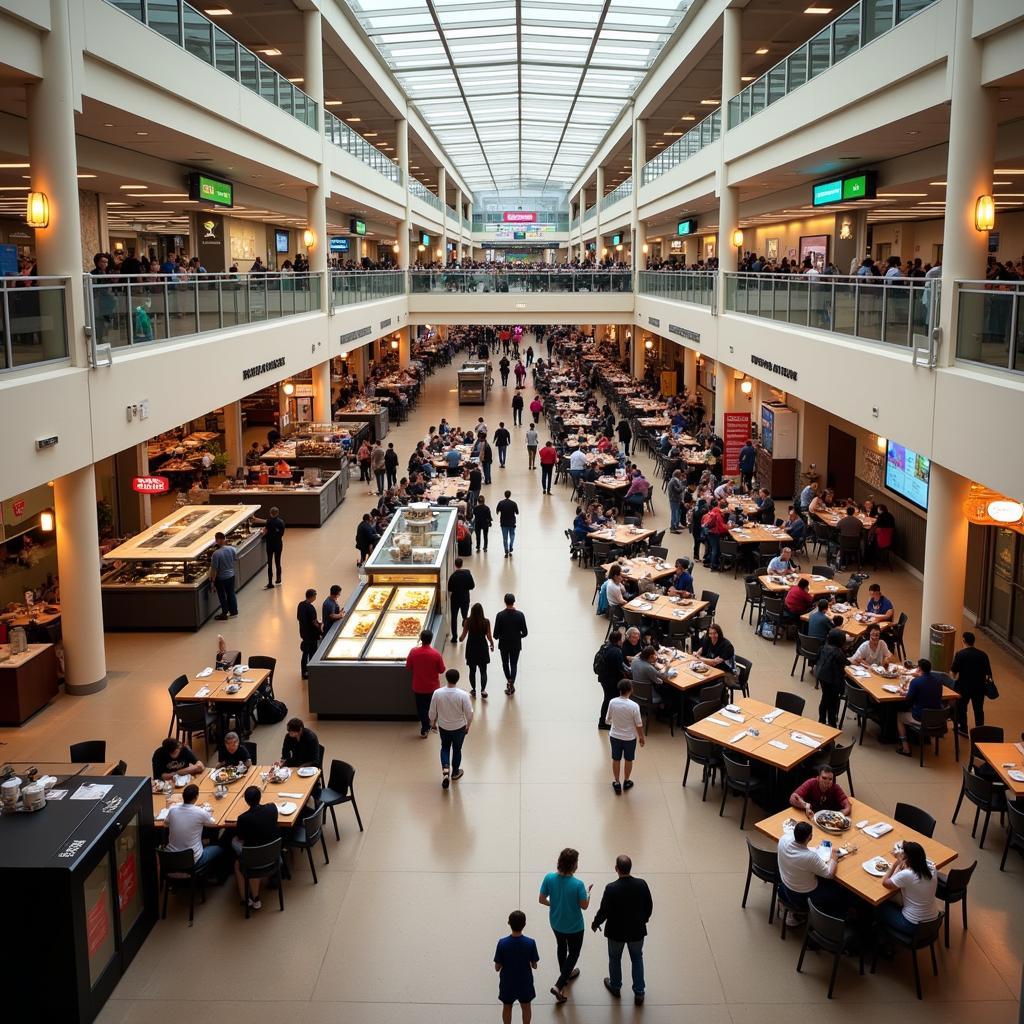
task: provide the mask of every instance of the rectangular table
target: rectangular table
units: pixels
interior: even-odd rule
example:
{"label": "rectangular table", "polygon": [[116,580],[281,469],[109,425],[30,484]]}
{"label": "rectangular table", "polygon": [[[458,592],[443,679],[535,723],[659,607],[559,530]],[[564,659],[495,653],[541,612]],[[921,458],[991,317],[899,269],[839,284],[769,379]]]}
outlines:
{"label": "rectangular table", "polygon": [[802,573],[794,574],[784,577],[772,575],[762,575],[758,577],[761,587],[771,594],[784,594],[802,578],[807,579],[809,583],[809,592],[812,597],[830,597],[847,592],[847,587],[823,576]]}
{"label": "rectangular table", "polygon": [[686,652],[661,647],[658,653],[657,667],[661,672],[675,671],[676,675],[669,680],[669,685],[682,692],[688,691],[717,683],[725,677],[726,673],[717,667],[707,666],[707,671],[703,673],[695,672],[688,666],[696,660]]}
{"label": "rectangular table", "polygon": [[637,422],[643,427],[650,429],[668,429],[671,425],[671,419],[665,417],[649,416],[647,417],[640,417]]}
{"label": "rectangular table", "polygon": [[[204,700],[221,719],[221,736],[226,730],[227,720],[234,714],[239,731],[247,736],[251,732],[250,717],[250,703],[254,700],[258,690],[270,677],[269,669],[250,669],[236,679],[232,673],[215,672],[205,679],[194,678],[175,696],[175,703],[193,703]],[[236,680],[241,688],[235,693],[227,693],[227,686]]]}
{"label": "rectangular table", "polygon": [[[683,599],[675,601],[669,596],[644,595],[628,602],[624,607],[650,618],[666,621],[686,622],[703,613],[709,606],[709,602],[692,599]],[[689,600],[689,604],[683,604],[683,600]],[[640,605],[651,605],[649,609]]]}
{"label": "rectangular table", "polygon": [[623,574],[627,579],[635,581],[648,580],[656,582],[665,579],[675,574],[674,566],[653,557],[636,557],[623,560],[617,563],[606,563],[603,567],[607,573],[614,564],[621,564]]}
{"label": "rectangular table", "polygon": [[[24,780],[27,772],[33,768],[38,770],[38,776],[49,775],[57,777],[60,782],[69,777],[81,775],[90,777],[110,775],[117,766],[117,762],[99,762],[85,763],[34,761],[21,762],[3,761],[0,765],[0,773],[9,768],[13,769],[14,773]],[[64,788],[59,785],[55,788]]]}
{"label": "rectangular table", "polygon": [[[829,527],[835,528],[841,519],[845,517],[845,508],[840,511],[819,511],[814,513],[814,516]],[[861,512],[854,513],[862,524],[866,532],[871,529],[875,523],[876,519]]]}
{"label": "rectangular table", "polygon": [[[840,615],[844,621],[841,627],[851,641],[860,643],[872,626],[877,625],[882,629],[883,633],[894,624],[889,621],[880,622],[868,621],[863,612],[854,607],[844,612],[835,611],[831,608],[827,614],[832,618]],[[801,616],[801,622],[808,623],[811,611]],[[857,621],[857,615],[861,616],[861,621]]]}
{"label": "rectangular table", "polygon": [[741,528],[734,528],[729,530],[729,536],[741,545],[756,543],[776,543],[780,545],[791,543],[792,537],[780,529],[767,527],[759,524],[752,524]]}
{"label": "rectangular table", "polygon": [[[885,686],[897,686],[911,677],[908,672],[895,679],[889,679],[879,675],[866,666],[857,666],[849,665],[844,672],[846,679],[863,688],[879,707],[879,738],[881,742],[895,742],[898,734],[896,719],[898,713],[910,707],[905,694],[886,690]],[[944,685],[942,691],[942,704],[947,705],[958,700],[960,696],[951,688]],[[860,675],[863,670],[868,675]]]}
{"label": "rectangular table", "polygon": [[[976,748],[981,755],[991,766],[1006,786],[1009,792],[1013,793],[1016,798],[1024,797],[1024,782],[1012,779],[1009,774],[1010,770],[1024,771],[1024,755],[1020,748],[1023,744],[1011,743],[979,743]],[[1012,762],[1013,769],[1003,766]]]}
{"label": "rectangular table", "polygon": [[646,540],[657,531],[618,524],[611,529],[606,528],[591,534],[591,540],[606,541],[621,547],[631,547]]}
{"label": "rectangular table", "polygon": [[[893,892],[884,888],[881,878],[869,874],[862,866],[865,861],[883,856],[892,864],[894,857],[893,848],[896,842],[908,840],[918,842],[924,847],[927,857],[934,862],[937,868],[942,868],[957,858],[957,852],[903,825],[859,800],[851,799],[852,812],[851,819],[854,823],[867,819],[869,826],[884,822],[894,827],[892,831],[876,839],[853,826],[845,833],[835,834],[823,831],[811,822],[813,832],[808,844],[813,849],[825,838],[841,848],[846,843],[853,843],[858,849],[838,860],[835,880],[845,888],[875,906],[884,902],[892,896]],[[756,829],[777,842],[784,834],[786,821],[809,820],[791,807],[756,823]]]}

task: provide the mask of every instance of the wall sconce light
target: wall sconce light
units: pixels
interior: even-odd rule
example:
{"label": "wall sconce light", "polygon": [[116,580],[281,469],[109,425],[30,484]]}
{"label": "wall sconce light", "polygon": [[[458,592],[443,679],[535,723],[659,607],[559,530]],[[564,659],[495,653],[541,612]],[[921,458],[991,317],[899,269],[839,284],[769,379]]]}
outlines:
{"label": "wall sconce light", "polygon": [[623,248],[623,246],[621,243],[615,246],[617,252],[622,252]]}
{"label": "wall sconce light", "polygon": [[29,192],[27,196],[26,211],[26,223],[33,228],[46,228],[49,223],[49,204],[47,195],[42,192]]}
{"label": "wall sconce light", "polygon": [[642,251],[645,255],[649,253],[649,247],[647,243],[642,244]]}
{"label": "wall sconce light", "polygon": [[744,240],[743,230],[737,229],[732,232],[731,238],[733,246],[738,248],[742,247]]}
{"label": "wall sconce light", "polygon": [[39,527],[42,532],[51,533],[55,530],[55,516],[53,510],[47,510],[40,513],[40,518]]}
{"label": "wall sconce light", "polygon": [[317,237],[315,231],[309,228],[306,228],[303,233],[303,240],[304,244],[307,249],[312,249],[316,247]]}
{"label": "wall sconce light", "polygon": [[753,388],[752,382],[749,380],[743,380],[741,383],[740,388],[743,394],[750,396],[752,392]]}
{"label": "wall sconce light", "polygon": [[400,253],[400,245],[397,243],[395,243],[392,248],[393,253],[397,255],[398,254]]}
{"label": "wall sconce light", "polygon": [[1024,505],[1017,501],[1009,499],[1000,499],[989,502],[986,509],[988,516],[997,522],[1007,524],[1019,523],[1024,516]]}
{"label": "wall sconce light", "polygon": [[283,385],[283,391],[286,396],[290,396],[294,394],[295,388],[294,383],[288,382]]}
{"label": "wall sconce light", "polygon": [[653,350],[654,344],[652,339],[649,338],[645,340],[645,347],[648,351]]}
{"label": "wall sconce light", "polygon": [[442,259],[444,255],[444,250],[439,247],[436,251],[435,255],[438,259]]}
{"label": "wall sconce light", "polygon": [[607,247],[603,247],[605,248],[602,248],[602,256],[607,256],[608,251]]}
{"label": "wall sconce light", "polygon": [[994,226],[994,200],[992,195],[988,194],[983,194],[978,197],[976,201],[975,212],[975,227],[979,232],[992,230]]}
{"label": "wall sconce light", "polygon": [[349,355],[348,351],[345,351],[340,354],[340,358],[343,360],[347,361]]}
{"label": "wall sconce light", "polygon": [[879,450],[883,451],[886,449],[887,441],[886,437],[878,436],[876,439],[876,444]]}
{"label": "wall sconce light", "polygon": [[399,341],[397,338],[393,338],[390,343],[392,349],[396,351],[399,347]]}

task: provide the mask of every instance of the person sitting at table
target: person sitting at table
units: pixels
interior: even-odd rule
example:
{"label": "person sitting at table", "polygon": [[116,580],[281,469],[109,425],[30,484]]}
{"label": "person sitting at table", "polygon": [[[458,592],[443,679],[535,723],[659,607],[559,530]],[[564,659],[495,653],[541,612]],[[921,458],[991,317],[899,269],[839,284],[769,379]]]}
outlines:
{"label": "person sitting at table", "polygon": [[258,442],[253,442],[245,457],[246,466],[252,467],[260,465],[261,448]]}
{"label": "person sitting at table", "polygon": [[814,814],[822,810],[838,811],[848,816],[852,813],[852,806],[848,797],[840,786],[835,781],[834,772],[830,765],[822,765],[817,768],[816,775],[802,783],[791,795],[789,799],[790,806],[805,813],[808,818],[813,818]]}
{"label": "person sitting at table", "polygon": [[669,677],[656,667],[657,650],[653,647],[645,647],[630,663],[630,674],[633,681],[651,684],[652,702],[671,716],[678,711],[678,692],[671,684]]}
{"label": "person sitting at table", "polygon": [[456,477],[460,475],[460,464],[462,460],[462,454],[458,448],[453,447],[445,453],[443,457],[446,464],[448,477]]}
{"label": "person sitting at table", "polygon": [[872,625],[869,630],[867,639],[858,646],[851,660],[852,664],[866,666],[887,664],[893,655],[882,638],[882,631],[878,625]]}
{"label": "person sitting at table", "polygon": [[623,500],[631,509],[641,515],[651,486],[638,467]]}
{"label": "person sitting at table", "polygon": [[[789,905],[804,911],[811,898],[817,908],[830,913],[841,912],[845,904],[843,892],[833,880],[838,862],[838,846],[834,843],[829,861],[823,861],[817,851],[809,849],[808,842],[814,830],[808,821],[798,821],[791,832],[785,832],[778,843],[779,895]],[[793,911],[787,911],[786,926],[797,927],[802,921]]]}
{"label": "person sitting at table", "polygon": [[305,726],[301,718],[294,717],[288,721],[286,735],[283,742],[281,756],[276,765],[294,768],[310,766],[319,767],[319,746],[317,734]]}
{"label": "person sitting at table", "polygon": [[573,537],[576,542],[582,544],[586,547],[591,547],[590,534],[598,529],[591,521],[590,515],[581,506],[577,506],[576,513],[573,523]]}
{"label": "person sitting at table", "polygon": [[203,846],[203,832],[205,828],[214,827],[218,824],[208,809],[198,805],[199,787],[193,782],[184,787],[182,794],[182,803],[170,805],[166,817],[167,840],[166,849],[171,852],[193,851],[195,869],[203,869],[219,858],[223,852],[222,848],[214,843],[207,846]]}
{"label": "person sitting at table", "polygon": [[774,501],[771,496],[768,488],[762,486],[758,491],[757,495],[754,500],[758,508],[758,514],[757,519],[761,524],[769,526],[774,525],[776,517],[776,510]]}
{"label": "person sitting at table", "polygon": [[152,756],[153,778],[167,781],[173,779],[175,775],[188,776],[196,776],[203,773],[205,766],[189,748],[173,737],[165,738]]}
{"label": "person sitting at table", "polygon": [[800,620],[802,616],[808,612],[813,605],[815,600],[810,591],[809,581],[805,578],[800,578],[794,585],[789,588],[783,602],[784,613],[793,620]]}
{"label": "person sitting at table", "polygon": [[862,503],[862,510],[865,516],[874,518],[877,514],[877,510],[873,499],[869,498]]}
{"label": "person sitting at table", "polygon": [[897,725],[898,735],[896,753],[911,757],[906,737],[907,725],[919,725],[923,710],[942,708],[942,682],[933,675],[931,661],[923,658],[918,660],[914,675],[907,686],[901,689],[901,693],[911,706],[909,710],[900,712],[897,716]]}
{"label": "person sitting at table", "polygon": [[878,583],[874,583],[869,586],[870,597],[866,605],[865,612],[876,621],[892,621],[894,617],[894,606],[890,599],[884,596]]}
{"label": "person sitting at table", "polygon": [[218,767],[232,766],[242,764],[248,769],[252,766],[252,760],[248,749],[241,741],[237,732],[232,731],[225,733],[222,741],[218,744]]}
{"label": "person sitting at table", "polygon": [[609,606],[624,606],[629,599],[625,592],[622,568],[620,564],[616,563],[611,566],[608,572],[607,578],[604,584],[605,596]]}
{"label": "person sitting at table", "polygon": [[780,550],[779,554],[772,558],[768,565],[767,570],[768,574],[783,575],[787,575],[795,571],[799,568],[793,559],[793,553],[791,547],[785,546]]}
{"label": "person sitting at table", "polygon": [[830,506],[829,498],[832,492],[827,489],[823,494],[815,493],[810,502],[808,509],[808,513],[812,515],[819,513],[826,512]]}
{"label": "person sitting at table", "polygon": [[807,636],[824,641],[833,627],[832,617],[828,615],[829,601],[825,598],[818,598],[815,608],[810,614],[806,631]]}
{"label": "person sitting at table", "polygon": [[845,687],[845,671],[848,661],[845,651],[847,636],[842,628],[836,627],[830,630],[815,662],[813,672],[820,688],[821,694],[818,712],[818,722],[836,728],[841,700]]}
{"label": "person sitting at table", "polygon": [[629,665],[632,659],[638,655],[644,648],[647,645],[643,643],[640,630],[636,626],[627,628],[622,646],[622,651],[626,664]]}
{"label": "person sitting at table", "polygon": [[716,623],[712,623],[708,629],[702,641],[697,659],[707,665],[729,673],[735,673],[735,651],[732,643],[725,638],[720,626]]}
{"label": "person sitting at table", "polygon": [[[278,810],[275,802],[261,803],[261,790],[254,784],[245,789],[243,797],[248,809],[239,815],[236,824],[235,835],[232,839],[232,847],[236,856],[240,856],[242,848],[247,846],[256,847],[266,845],[278,838]],[[262,879],[254,878],[249,881],[249,894],[248,901],[251,909],[260,910],[262,905],[259,896]],[[240,897],[243,907],[246,902],[245,881],[242,875],[239,862],[236,858],[234,869]]]}
{"label": "person sitting at table", "polygon": [[733,496],[735,492],[733,485],[731,481],[725,480],[719,486],[714,489],[714,497],[721,503],[727,503]]}
{"label": "person sitting at table", "polygon": [[675,573],[671,579],[667,591],[668,595],[690,598],[694,597],[694,583],[691,571],[692,565],[688,559],[680,557],[675,560]]}
{"label": "person sitting at table", "polygon": [[787,518],[783,525],[782,530],[792,537],[793,544],[796,549],[800,548],[806,533],[806,525],[803,519],[800,518],[795,507],[791,506],[788,509]]}
{"label": "person sitting at table", "polygon": [[895,855],[893,862],[882,881],[883,887],[890,891],[899,891],[902,898],[902,905],[892,900],[887,900],[879,905],[876,910],[878,920],[887,927],[906,935],[912,935],[919,924],[935,920],[939,913],[936,898],[938,874],[928,863],[926,852],[919,842],[904,839],[901,851]]}

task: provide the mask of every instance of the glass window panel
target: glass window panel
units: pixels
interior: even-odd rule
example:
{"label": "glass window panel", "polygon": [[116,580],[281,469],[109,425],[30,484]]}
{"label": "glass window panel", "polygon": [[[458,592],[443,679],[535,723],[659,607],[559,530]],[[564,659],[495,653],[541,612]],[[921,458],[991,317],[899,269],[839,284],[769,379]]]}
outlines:
{"label": "glass window panel", "polygon": [[180,45],[181,37],[181,26],[179,18],[179,8],[177,0],[148,0],[147,7],[147,23],[152,28],[176,45]]}
{"label": "glass window panel", "polygon": [[239,48],[240,82],[245,87],[255,92],[259,92],[258,61],[252,52],[240,47]]}
{"label": "glass window panel", "polygon": [[896,4],[895,0],[864,0],[861,4],[863,23],[863,42],[866,44],[892,28]]}
{"label": "glass window panel", "polygon": [[786,62],[788,78],[787,90],[790,92],[807,82],[807,54],[808,48],[805,44],[791,55]]}
{"label": "glass window panel", "polygon": [[897,22],[901,22],[921,10],[931,5],[935,0],[898,0],[897,7]]}
{"label": "glass window panel", "polygon": [[808,45],[809,58],[808,67],[808,79],[813,78],[828,68],[831,63],[831,30],[827,28],[811,39]]}
{"label": "glass window panel", "polygon": [[213,64],[212,30],[213,26],[209,21],[192,8],[185,6],[184,11],[184,45],[186,50],[209,64]]}
{"label": "glass window panel", "polygon": [[858,8],[856,6],[834,22],[833,27],[833,61],[837,62],[857,50],[860,44],[860,14]]}
{"label": "glass window panel", "polygon": [[267,65],[260,62],[259,67],[259,81],[260,85],[259,90],[261,97],[276,105],[277,101],[277,82],[278,76],[276,72]]}
{"label": "glass window panel", "polygon": [[215,65],[218,70],[236,80],[238,79],[238,69],[237,46],[235,40],[220,29],[215,27],[214,34]]}
{"label": "glass window panel", "polygon": [[773,103],[782,98],[786,93],[786,65],[784,63],[770,70],[767,76],[768,81],[766,102],[769,104]]}

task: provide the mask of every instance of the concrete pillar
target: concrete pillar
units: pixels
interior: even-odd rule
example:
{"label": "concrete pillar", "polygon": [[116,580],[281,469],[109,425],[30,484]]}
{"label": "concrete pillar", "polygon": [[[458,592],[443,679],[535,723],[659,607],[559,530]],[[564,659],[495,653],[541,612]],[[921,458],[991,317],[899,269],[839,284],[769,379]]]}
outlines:
{"label": "concrete pillar", "polygon": [[596,173],[596,213],[595,233],[598,238],[598,253],[599,257],[602,246],[600,237],[601,233],[601,219],[605,182],[604,166],[598,166]]}
{"label": "concrete pillar", "polygon": [[314,392],[314,421],[318,423],[328,423],[332,421],[331,397],[331,360],[326,360],[312,367],[312,380]]}
{"label": "concrete pillar", "polygon": [[725,413],[735,411],[737,407],[736,402],[736,382],[734,369],[718,360],[716,367],[716,378],[714,420],[715,431],[720,437],[724,437],[725,427]]}
{"label": "concrete pillar", "polygon": [[[318,145],[315,150],[318,157],[317,184],[306,188],[307,223],[314,236],[313,245],[306,248],[311,272],[324,273],[328,265],[328,247],[326,213],[326,203],[329,195],[328,172],[323,151],[325,137],[320,131]],[[317,102],[321,112],[325,109],[323,105],[323,51],[321,17],[318,8],[302,12],[304,38],[305,78],[302,89]],[[326,281],[320,290],[322,311],[326,311],[328,307],[329,288]]]}
{"label": "concrete pillar", "polygon": [[[28,153],[31,170],[31,190],[45,193],[49,204],[49,225],[35,230],[35,247],[40,276],[69,276],[67,321],[70,329],[69,348],[72,363],[77,366],[88,366],[88,346],[82,326],[85,321],[80,214],[74,113],[81,106],[73,75],[72,45],[68,3],[64,0],[38,0],[49,7],[49,31],[40,36],[43,77],[37,82],[26,86]],[[99,602],[98,592],[88,599]]]}
{"label": "concrete pillar", "polygon": [[399,361],[399,365],[402,369],[408,367],[410,360],[412,343],[415,337],[416,329],[413,325],[398,332],[399,338],[399,346],[398,351]]}
{"label": "concrete pillar", "polygon": [[95,469],[91,464],[55,480],[54,488],[57,551],[61,593],[63,642],[65,653],[65,689],[68,694],[82,695],[96,692],[106,687],[106,671],[101,594],[95,475]]}
{"label": "concrete pillar", "polygon": [[683,353],[684,379],[683,383],[691,396],[696,397],[697,381],[697,351],[688,347],[684,347]]}
{"label": "concrete pillar", "polygon": [[[138,494],[139,502],[139,510],[140,528],[145,529],[152,525],[153,521],[152,510],[152,498],[150,494]],[[136,445],[136,455],[137,475],[145,476],[150,474],[150,465],[147,441]]]}
{"label": "concrete pillar", "polygon": [[635,270],[646,270],[646,260],[644,250],[646,239],[645,228],[638,215],[638,197],[641,170],[645,159],[646,147],[646,119],[635,118],[633,124],[632,173],[633,188],[632,193],[632,265]]}
{"label": "concrete pillar", "polygon": [[[954,280],[979,280],[984,277],[987,253],[987,233],[975,229],[975,204],[979,196],[991,193],[995,155],[997,92],[981,86],[983,40],[973,38],[972,28],[975,0],[959,0],[956,7],[953,51],[950,62],[952,73],[945,216],[944,220],[940,315],[945,343],[940,349],[938,361],[945,366],[953,363],[956,346],[956,300]],[[995,227],[999,228],[998,212]]]}
{"label": "concrete pillar", "polygon": [[[733,272],[737,269],[737,248],[732,245],[732,233],[739,225],[738,190],[728,185],[728,168],[724,159],[725,132],[723,128],[720,146],[720,162],[717,174],[717,189],[719,197],[718,257],[720,271]],[[723,120],[729,99],[740,91],[742,49],[741,12],[740,8],[727,8],[723,13],[721,104]],[[724,300],[726,288],[719,289],[720,312],[724,310]]]}
{"label": "concrete pillar", "polygon": [[634,377],[642,379],[644,375],[646,367],[647,350],[644,343],[642,332],[637,328],[633,326],[630,349],[631,357],[631,365],[630,370]]}
{"label": "concrete pillar", "polygon": [[443,248],[445,235],[447,231],[447,205],[446,201],[447,183],[447,179],[446,168],[442,165],[437,166],[437,185],[438,195],[442,204],[441,215],[442,231],[441,240]]}
{"label": "concrete pillar", "polygon": [[232,475],[236,468],[244,465],[245,448],[241,414],[241,405],[239,401],[227,403],[223,406],[225,445],[225,452],[227,456],[227,473]]}
{"label": "concrete pillar", "polygon": [[409,185],[409,166],[408,123],[406,119],[402,118],[396,120],[396,149],[404,191],[405,218],[397,224],[399,252],[397,259],[400,269],[407,270],[411,263],[410,252],[411,219]]}
{"label": "concrete pillar", "polygon": [[952,624],[958,631],[962,628],[967,556],[968,525],[962,507],[969,494],[970,481],[933,461],[930,468],[929,499],[925,544],[924,578],[922,588],[920,656],[928,657],[928,629],[932,623]]}

